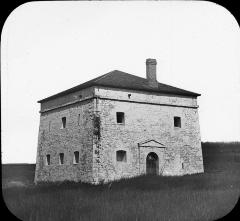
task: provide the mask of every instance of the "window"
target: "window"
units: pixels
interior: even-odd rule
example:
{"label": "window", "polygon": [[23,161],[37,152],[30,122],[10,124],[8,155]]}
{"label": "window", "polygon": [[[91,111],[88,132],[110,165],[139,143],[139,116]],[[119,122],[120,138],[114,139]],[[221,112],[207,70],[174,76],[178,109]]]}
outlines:
{"label": "window", "polygon": [[62,124],[61,129],[66,128],[66,117],[62,117]]}
{"label": "window", "polygon": [[130,99],[131,98],[131,94],[128,94],[128,98]]}
{"label": "window", "polygon": [[75,151],[74,154],[74,158],[73,162],[74,164],[78,164],[79,162],[79,151]]}
{"label": "window", "polygon": [[174,117],[174,127],[178,127],[181,128],[181,118],[179,117]]}
{"label": "window", "polygon": [[59,156],[59,163],[60,165],[64,164],[64,153],[60,153]]}
{"label": "window", "polygon": [[46,157],[46,165],[50,165],[50,154],[47,154]]}
{"label": "window", "polygon": [[80,116],[81,117],[79,113],[78,115],[78,125],[80,125],[80,118],[81,120]]}
{"label": "window", "polygon": [[122,162],[126,162],[127,160],[126,155],[126,151],[120,150],[116,152],[116,157],[117,161]]}
{"label": "window", "polygon": [[116,115],[117,119],[117,123],[122,123],[123,125],[124,121],[124,113],[122,112],[117,112]]}

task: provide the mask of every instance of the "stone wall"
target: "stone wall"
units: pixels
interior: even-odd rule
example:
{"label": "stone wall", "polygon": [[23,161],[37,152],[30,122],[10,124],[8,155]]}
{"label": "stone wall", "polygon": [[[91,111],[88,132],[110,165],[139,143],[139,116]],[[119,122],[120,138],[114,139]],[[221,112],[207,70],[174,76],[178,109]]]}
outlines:
{"label": "stone wall", "polygon": [[[41,113],[40,121],[39,134],[38,152],[35,178],[35,182],[44,181],[55,181],[72,180],[77,181],[92,182],[92,155],[93,113],[93,100],[86,101],[65,107],[55,109],[47,112]],[[78,164],[73,164],[74,151],[79,151],[80,160]],[[59,153],[64,153],[64,165],[59,164]],[[61,121],[62,117],[66,117],[66,128],[61,129]],[[50,153],[51,159],[51,164],[46,166],[46,155]]]}
{"label": "stone wall", "polygon": [[[97,87],[93,87],[45,102],[41,103],[41,112],[39,132],[38,149],[35,179],[36,183],[42,181],[57,181],[70,180],[94,183],[105,182],[125,177],[131,177],[146,173],[146,157],[150,152],[154,152],[158,155],[159,161],[159,174],[166,175],[179,175],[203,172],[203,166],[201,144],[197,104],[196,98],[183,96],[177,96],[128,90],[122,90],[110,88]],[[162,144],[164,147],[155,147],[151,146],[143,147],[137,144],[147,140],[153,140]],[[125,150],[127,153],[127,162],[120,162],[116,160],[116,150]],[[116,112],[124,112],[124,123],[116,123]],[[79,164],[73,164],[73,151],[79,151],[80,155],[80,160]],[[174,127],[174,116],[181,117],[181,128]],[[59,166],[59,153],[64,153],[64,164]],[[66,117],[66,128],[61,129],[61,121],[62,117]],[[46,155],[51,154],[51,165],[46,165]],[[80,113],[80,122],[78,117]]]}
{"label": "stone wall", "polygon": [[[130,91],[109,90],[99,88],[95,90],[98,97],[98,107],[101,124],[101,140],[97,142],[94,147],[94,151],[93,172],[93,176],[96,182],[107,181],[124,177],[129,177],[141,174],[146,173],[146,156],[151,152],[157,153],[159,160],[159,173],[165,175],[179,175],[203,172],[203,166],[199,125],[196,99],[192,98],[167,96],[161,96],[143,93],[133,93]],[[152,139],[164,144],[165,148],[157,148],[141,147],[138,150],[138,143]],[[127,162],[116,162],[116,150],[123,150],[127,151]],[[125,112],[125,120],[124,124],[118,124],[116,121],[116,112]],[[174,127],[174,116],[181,116],[181,128]],[[129,100],[128,93],[132,93]],[[185,107],[178,107],[176,104],[181,105]]]}

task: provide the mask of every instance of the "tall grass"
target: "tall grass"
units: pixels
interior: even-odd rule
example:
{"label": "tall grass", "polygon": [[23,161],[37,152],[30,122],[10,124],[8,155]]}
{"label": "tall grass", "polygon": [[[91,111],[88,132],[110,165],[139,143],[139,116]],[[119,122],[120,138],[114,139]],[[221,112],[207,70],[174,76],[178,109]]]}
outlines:
{"label": "tall grass", "polygon": [[191,180],[191,176],[187,176],[185,181],[190,180],[192,184],[185,185],[176,178],[170,179],[166,177],[162,180],[155,177],[142,176],[134,179],[124,180],[112,184],[110,189],[108,185],[96,186],[68,183],[47,186],[45,185],[36,187],[14,188],[10,189],[6,192],[4,197],[8,199],[7,204],[8,208],[18,217],[23,220],[106,220],[213,220],[229,212],[233,207],[236,202],[239,190],[237,185],[218,185],[218,188],[209,186],[205,188]]}
{"label": "tall grass", "polygon": [[[232,155],[240,149],[239,142],[229,148],[226,143],[222,146],[203,143],[203,150],[205,161],[205,173],[178,177],[143,176],[134,178],[121,180],[108,184],[95,186],[88,184],[69,182],[46,184],[36,186],[32,184],[25,187],[15,187],[3,189],[4,198],[7,206],[11,212],[22,220],[52,221],[99,220],[108,221],[112,220],[116,221],[127,220],[168,220],[175,221],[214,220],[228,213],[234,206],[240,194],[240,164]],[[204,150],[205,146],[208,150]]]}

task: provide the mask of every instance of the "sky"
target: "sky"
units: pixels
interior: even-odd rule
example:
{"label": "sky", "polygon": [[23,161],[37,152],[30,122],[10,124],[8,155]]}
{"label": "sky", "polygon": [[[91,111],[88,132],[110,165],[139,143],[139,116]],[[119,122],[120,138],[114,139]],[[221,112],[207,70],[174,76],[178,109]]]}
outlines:
{"label": "sky", "polygon": [[38,133],[40,117],[38,100],[70,88],[115,69],[146,78],[145,61],[148,57],[157,59],[157,78],[159,82],[202,94],[198,99],[201,136],[202,141],[240,141],[240,31],[237,22],[231,13],[223,7],[214,3],[197,1],[172,1],[132,2],[91,1],[81,2],[73,1],[67,2],[47,1],[26,3],[13,10],[4,24],[1,37],[1,59],[2,81],[1,93],[2,103],[2,163],[35,163],[36,159]]}

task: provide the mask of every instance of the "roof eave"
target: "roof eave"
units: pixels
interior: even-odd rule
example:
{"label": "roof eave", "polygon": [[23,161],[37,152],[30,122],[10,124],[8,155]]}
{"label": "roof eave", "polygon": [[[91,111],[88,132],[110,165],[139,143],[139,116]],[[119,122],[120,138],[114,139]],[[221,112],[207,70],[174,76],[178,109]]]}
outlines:
{"label": "roof eave", "polygon": [[48,101],[52,99],[53,99],[69,94],[77,91],[80,90],[92,87],[92,86],[96,86],[93,84],[91,85],[87,85],[80,88],[75,87],[64,91],[58,93],[48,97],[40,100],[36,102],[38,103],[42,103],[46,101]]}
{"label": "roof eave", "polygon": [[[66,90],[51,96],[37,101],[37,103],[42,103],[59,97],[62,96],[75,92],[79,90],[85,89],[90,87],[95,86],[108,87],[113,88],[128,89],[138,91],[143,91],[159,93],[159,94],[161,93],[175,95],[181,95],[189,97],[197,97],[202,95],[197,93],[192,92],[188,92],[184,93],[185,92],[180,93],[176,93],[167,91],[160,91],[152,89],[153,90],[143,88],[138,90],[127,87],[122,86],[104,85],[99,84],[95,83],[90,84],[92,85],[87,85],[84,87],[78,88],[74,88]],[[192,94],[189,94],[190,93]]]}

